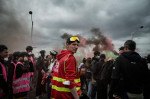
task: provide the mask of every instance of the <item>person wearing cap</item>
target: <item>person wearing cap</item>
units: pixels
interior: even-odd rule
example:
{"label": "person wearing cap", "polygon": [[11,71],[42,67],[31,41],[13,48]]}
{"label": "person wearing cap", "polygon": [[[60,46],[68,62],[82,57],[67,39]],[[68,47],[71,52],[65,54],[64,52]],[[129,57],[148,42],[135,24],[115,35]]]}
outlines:
{"label": "person wearing cap", "polygon": [[8,48],[4,45],[0,44],[0,99],[2,98],[3,99],[4,98],[5,99],[8,94],[8,89],[7,78],[6,67],[4,59],[5,58],[8,56]]}
{"label": "person wearing cap", "polygon": [[80,79],[80,78],[77,65],[76,60],[74,56],[75,53],[77,52],[79,45],[80,42],[78,37],[73,37],[75,36],[68,38],[66,42],[66,50],[62,50],[60,54],[57,55],[57,61],[54,67],[53,68],[52,84],[51,97],[53,99],[79,99],[79,97],[81,93],[80,86],[81,86]]}
{"label": "person wearing cap", "polygon": [[48,70],[43,77],[42,80],[41,84],[45,84],[43,83],[47,82],[47,99],[50,99],[51,93],[51,82],[52,74],[51,76],[53,66],[55,65],[57,59],[56,58],[56,54],[57,56],[58,52],[54,50],[50,51],[50,56],[49,54],[50,62],[50,63],[48,67]]}

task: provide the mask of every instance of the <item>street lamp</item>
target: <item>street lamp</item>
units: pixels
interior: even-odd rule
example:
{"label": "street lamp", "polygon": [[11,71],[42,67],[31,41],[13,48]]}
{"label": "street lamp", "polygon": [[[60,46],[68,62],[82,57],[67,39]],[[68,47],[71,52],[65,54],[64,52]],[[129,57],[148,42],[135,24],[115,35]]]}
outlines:
{"label": "street lamp", "polygon": [[133,37],[136,32],[140,29],[144,28],[144,26],[141,26],[137,29],[135,30],[137,31],[131,32],[131,40],[133,40]]}
{"label": "street lamp", "polygon": [[32,41],[33,29],[33,24],[32,15],[32,11],[29,11],[29,14],[31,14],[31,20],[32,24],[31,31],[31,43]]}

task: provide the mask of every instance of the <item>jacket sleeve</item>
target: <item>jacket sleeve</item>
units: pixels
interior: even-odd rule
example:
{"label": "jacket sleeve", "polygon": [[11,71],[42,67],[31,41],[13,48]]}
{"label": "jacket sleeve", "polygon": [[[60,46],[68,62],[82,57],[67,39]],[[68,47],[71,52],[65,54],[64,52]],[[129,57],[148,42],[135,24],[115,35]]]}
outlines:
{"label": "jacket sleeve", "polygon": [[74,80],[76,77],[77,72],[76,69],[77,68],[76,65],[76,61],[74,57],[75,56],[70,56],[66,62],[65,63],[65,76],[66,80],[69,80],[70,81],[70,85],[69,88],[71,89],[75,87],[76,85],[74,81]]}
{"label": "jacket sleeve", "polygon": [[21,64],[17,64],[15,74],[16,72],[16,79],[22,76],[23,72],[23,66]]}
{"label": "jacket sleeve", "polygon": [[35,72],[34,71],[33,63],[31,62],[29,62],[30,67],[29,71],[31,72]]}
{"label": "jacket sleeve", "polygon": [[8,87],[7,82],[5,82],[3,75],[1,65],[0,68],[0,89],[1,87],[6,94],[8,91]]}

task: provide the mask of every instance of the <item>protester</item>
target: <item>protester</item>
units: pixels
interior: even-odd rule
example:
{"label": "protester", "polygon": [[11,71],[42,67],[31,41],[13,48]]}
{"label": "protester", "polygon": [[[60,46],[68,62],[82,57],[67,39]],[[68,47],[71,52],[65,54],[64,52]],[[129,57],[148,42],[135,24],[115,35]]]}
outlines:
{"label": "protester", "polygon": [[112,58],[108,58],[104,64],[103,65],[100,72],[100,85],[97,86],[101,86],[99,88],[100,92],[99,96],[98,94],[97,97],[101,97],[101,99],[108,99],[108,94],[109,96],[108,91],[109,93],[109,87],[108,87],[111,81],[112,68],[113,68],[114,63],[114,59]]}
{"label": "protester", "polygon": [[4,45],[1,45],[0,43],[0,99],[3,98],[1,99],[5,98],[4,99],[7,97],[8,93],[8,88],[7,79],[6,66],[4,61],[4,57],[5,59],[8,55],[8,50],[7,52],[8,48]]}
{"label": "protester", "polygon": [[18,99],[23,98],[23,99],[25,98],[29,98],[30,84],[30,79],[31,75],[30,72],[33,72],[33,65],[32,68],[29,62],[29,58],[30,60],[28,53],[24,52],[21,52],[19,56],[17,64],[14,64],[15,68],[14,71],[13,80],[12,84],[13,92],[14,99]]}
{"label": "protester", "polygon": [[41,50],[40,53],[41,55],[38,57],[36,65],[36,69],[38,74],[36,75],[38,76],[37,79],[36,92],[36,97],[37,99],[44,96],[43,95],[45,92],[46,94],[45,83],[43,86],[41,83],[43,75],[42,74],[42,70],[43,68],[45,72],[44,60],[45,56],[45,50]]}
{"label": "protester", "polygon": [[8,70],[8,77],[9,91],[9,99],[13,99],[13,92],[12,85],[14,73],[15,68],[18,61],[18,60],[20,53],[18,50],[17,52],[15,52],[13,53],[13,57],[10,64],[9,63]]}
{"label": "protester", "polygon": [[86,67],[86,76],[85,74],[86,78],[86,84],[87,96],[91,96],[88,94],[90,94],[92,90],[91,91],[92,78],[91,64],[92,60],[91,58],[87,58],[85,65]]}
{"label": "protester", "polygon": [[92,59],[92,65],[98,62],[100,58],[100,52],[98,51],[94,51],[94,57]]}
{"label": "protester", "polygon": [[100,56],[100,52],[98,51],[94,51],[94,57],[92,59],[91,65],[92,77],[92,81],[91,82],[93,83],[89,83],[88,87],[89,85],[91,90],[89,90],[87,94],[89,98],[90,96],[91,99],[95,99],[96,95],[96,80],[94,79],[95,77],[93,72],[94,70],[95,64],[99,62]]}
{"label": "protester", "polygon": [[83,58],[83,63],[81,63],[79,68],[79,72],[81,83],[81,91],[85,91],[86,89],[85,90],[86,86],[85,88],[86,84],[86,65],[85,67],[86,60],[87,59]]}
{"label": "protester", "polygon": [[101,75],[102,68],[104,63],[105,63],[105,58],[106,58],[105,54],[101,54],[100,57],[100,61],[94,65],[93,71],[94,77],[96,81],[97,94],[97,98],[100,99],[107,99],[107,90],[105,85],[104,87],[104,82],[100,79]]}
{"label": "protester", "polygon": [[[113,97],[117,99],[119,98],[124,99],[128,98],[131,99],[143,99],[143,86],[147,78],[148,69],[147,66],[146,61],[143,59],[141,57],[137,52],[135,52],[136,47],[136,43],[135,42],[131,40],[127,40],[124,44],[124,53],[123,53],[117,58],[113,68],[112,74],[112,78],[111,89],[113,92]],[[127,98],[126,96],[127,94]]]}
{"label": "protester", "polygon": [[48,67],[48,71],[47,72],[42,79],[42,82],[40,83],[44,84],[44,82],[47,82],[47,99],[50,99],[51,93],[51,81],[52,75],[51,75],[54,64],[55,65],[57,58],[56,60],[56,55],[59,53],[54,50],[51,51],[50,52],[50,63]]}
{"label": "protester", "polygon": [[72,55],[77,52],[79,44],[79,38],[77,37],[69,37],[66,42],[66,46],[67,50],[62,50],[60,54],[57,55],[57,61],[55,67],[54,65],[54,70],[52,79],[52,83],[51,98],[58,99],[79,99],[81,92],[80,87],[81,85],[79,75],[78,69],[75,57]]}

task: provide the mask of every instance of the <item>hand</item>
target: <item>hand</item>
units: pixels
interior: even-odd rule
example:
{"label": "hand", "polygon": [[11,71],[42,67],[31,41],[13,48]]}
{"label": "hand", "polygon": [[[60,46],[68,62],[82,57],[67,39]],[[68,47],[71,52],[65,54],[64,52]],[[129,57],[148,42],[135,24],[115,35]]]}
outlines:
{"label": "hand", "polygon": [[52,83],[51,84],[50,82],[49,87],[52,87]]}
{"label": "hand", "polygon": [[46,73],[45,72],[43,69],[41,71],[42,75]]}
{"label": "hand", "polygon": [[117,99],[121,99],[121,97],[115,94],[113,94],[113,98]]}
{"label": "hand", "polygon": [[43,81],[42,79],[41,84],[44,85],[44,80]]}
{"label": "hand", "polygon": [[24,57],[24,61],[28,61],[28,57]]}
{"label": "hand", "polygon": [[19,57],[18,60],[19,62],[23,61],[23,57]]}

